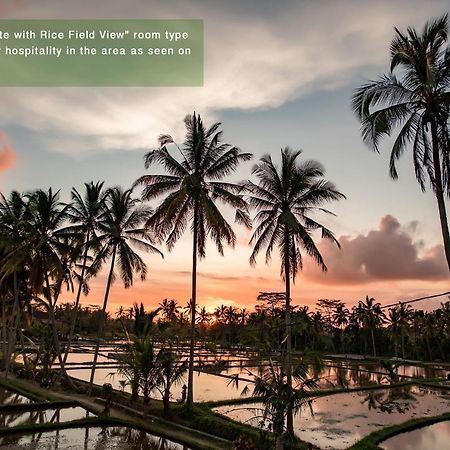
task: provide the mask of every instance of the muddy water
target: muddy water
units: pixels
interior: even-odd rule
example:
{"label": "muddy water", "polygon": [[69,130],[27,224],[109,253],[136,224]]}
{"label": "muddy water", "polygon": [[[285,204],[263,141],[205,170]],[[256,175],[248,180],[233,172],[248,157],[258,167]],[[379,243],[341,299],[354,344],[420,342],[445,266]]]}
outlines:
{"label": "muddy water", "polygon": [[[299,437],[318,446],[323,449],[345,449],[356,442],[369,433],[387,426],[400,423],[415,417],[420,417],[437,415],[450,410],[450,394],[436,390],[429,390],[413,386],[409,386],[405,388],[381,389],[360,392],[336,394],[317,398],[311,402],[312,412],[306,407],[296,416],[294,426]],[[260,420],[252,418],[262,414],[262,404],[241,405],[216,408],[215,411],[226,415],[235,420],[252,423],[255,427]]]}

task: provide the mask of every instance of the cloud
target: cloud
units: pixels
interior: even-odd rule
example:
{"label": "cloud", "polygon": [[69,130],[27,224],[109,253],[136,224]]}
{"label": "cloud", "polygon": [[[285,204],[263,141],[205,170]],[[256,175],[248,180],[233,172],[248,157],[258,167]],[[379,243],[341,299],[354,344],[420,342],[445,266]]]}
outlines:
{"label": "cloud", "polygon": [[11,147],[10,142],[8,137],[5,133],[0,131],[0,174],[7,170],[11,169],[15,164],[17,157],[16,153],[14,151]]}
{"label": "cloud", "polygon": [[439,245],[426,249],[421,242],[413,242],[412,232],[418,225],[415,223],[402,226],[396,218],[390,215],[386,215],[381,219],[378,229],[369,231],[366,235],[362,234],[355,237],[347,236],[340,236],[341,251],[325,240],[321,244],[320,249],[328,267],[328,272],[324,275],[311,264],[305,265],[305,275],[312,280],[328,284],[360,284],[373,281],[404,280],[412,280],[433,281],[448,280],[448,271],[445,261],[443,246]]}
{"label": "cloud", "polygon": [[[159,133],[169,132],[181,139],[183,131],[182,117],[195,109],[214,121],[220,111],[228,109],[265,109],[275,107],[318,90],[336,89],[354,80],[356,84],[362,79],[361,74],[369,64],[386,68],[388,43],[392,37],[394,25],[422,24],[425,17],[442,12],[441,2],[435,2],[432,6],[416,0],[370,2],[345,1],[313,2],[286,1],[281,9],[261,0],[247,3],[210,1],[207,8],[204,2],[192,0],[173,2],[150,2],[142,0],[76,1],[45,0],[25,3],[9,15],[15,18],[104,18],[106,7],[110,18],[203,18],[205,25],[205,82],[202,88],[99,88],[3,89],[2,94],[3,107],[0,113],[0,122],[20,124],[40,135],[47,148],[71,154],[110,149],[133,149],[153,146]],[[372,70],[363,77],[374,75]]]}

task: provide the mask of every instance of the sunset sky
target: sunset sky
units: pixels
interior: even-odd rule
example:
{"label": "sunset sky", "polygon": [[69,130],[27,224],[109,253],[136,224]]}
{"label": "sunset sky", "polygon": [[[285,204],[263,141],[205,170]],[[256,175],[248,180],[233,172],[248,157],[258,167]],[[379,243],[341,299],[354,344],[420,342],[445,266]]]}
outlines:
{"label": "sunset sky", "polygon": [[[3,18],[84,19],[94,18],[203,19],[205,34],[205,67],[203,88],[0,88],[0,188],[3,193],[51,187],[62,189],[62,200],[68,200],[72,186],[81,189],[84,182],[102,180],[109,186],[118,185],[127,188],[144,173],[143,154],[156,145],[158,134],[170,133],[181,143],[184,133],[183,116],[196,110],[207,123],[222,121],[225,141],[254,154],[254,160],[242,166],[231,179],[237,181],[250,177],[251,167],[264,153],[271,153],[277,161],[281,147],[288,146],[303,150],[304,157],[317,159],[325,166],[328,176],[348,198],[329,207],[337,216],[321,218],[339,237],[342,247],[340,251],[326,243],[318,241],[329,269],[324,275],[307,259],[293,290],[293,303],[313,305],[319,298],[339,298],[351,305],[369,294],[382,303],[437,293],[449,290],[449,278],[443,255],[436,201],[431,192],[422,193],[415,179],[409,153],[400,162],[400,180],[393,182],[388,175],[388,141],[384,142],[382,155],[373,154],[362,142],[358,122],[351,111],[350,100],[355,87],[388,71],[389,45],[396,26],[402,30],[409,25],[422,27],[426,20],[448,12],[448,1],[409,0],[368,2],[339,0],[319,1],[262,0],[232,1],[171,0],[167,1],[123,0],[9,0],[0,2],[0,13]],[[199,264],[198,302],[211,310],[221,303],[252,308],[259,291],[283,291],[278,258],[267,267],[262,257],[254,269],[248,264],[250,231],[237,226],[238,241],[235,249],[226,249],[224,258],[209,244],[206,259]],[[151,308],[164,298],[174,298],[184,305],[190,297],[191,237],[187,232],[171,254],[164,248],[164,261],[157,256],[145,257],[149,265],[149,278],[126,291],[117,280],[110,295],[110,309],[137,301]],[[91,282],[91,294],[82,300],[86,304],[102,303],[106,277],[101,274]]]}

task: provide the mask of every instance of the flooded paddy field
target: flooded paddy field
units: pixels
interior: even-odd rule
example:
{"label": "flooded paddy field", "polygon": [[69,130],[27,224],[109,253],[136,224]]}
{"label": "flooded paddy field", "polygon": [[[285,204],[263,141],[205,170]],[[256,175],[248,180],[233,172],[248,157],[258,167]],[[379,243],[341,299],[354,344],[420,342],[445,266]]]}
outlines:
{"label": "flooded paddy field", "polygon": [[[438,390],[428,389],[417,386],[405,386],[407,387],[379,389],[335,394],[316,398],[311,401],[311,409],[306,405],[296,416],[294,420],[295,431],[301,439],[314,444],[323,449],[346,449],[370,433],[390,425],[402,423],[412,418],[419,417],[433,416],[450,411],[450,393]],[[232,405],[215,408],[214,411],[238,421],[258,426],[262,412],[262,404],[256,403],[245,405]]]}
{"label": "flooded paddy field", "polygon": [[18,435],[9,435],[0,439],[0,449],[5,450],[76,450],[81,449],[88,450],[92,449],[101,450],[189,450],[181,445],[163,438],[157,437],[145,432],[125,427],[83,427],[81,428],[65,429],[56,431]]}
{"label": "flooded paddy field", "polygon": [[405,433],[400,434],[389,439],[379,444],[379,447],[385,450],[396,450],[400,449],[405,450],[445,450],[450,448],[450,421],[446,421],[437,423]]}

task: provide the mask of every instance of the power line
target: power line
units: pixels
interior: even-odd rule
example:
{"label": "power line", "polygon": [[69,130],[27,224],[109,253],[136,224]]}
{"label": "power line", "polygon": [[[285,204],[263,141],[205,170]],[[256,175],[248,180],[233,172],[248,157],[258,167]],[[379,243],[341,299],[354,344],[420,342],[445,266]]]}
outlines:
{"label": "power line", "polygon": [[395,303],[387,305],[382,306],[381,309],[383,309],[395,306],[402,304],[408,304],[413,303],[424,300],[436,298],[447,295],[450,295],[450,291],[449,291],[442,293],[418,298],[406,301],[399,301]]}

